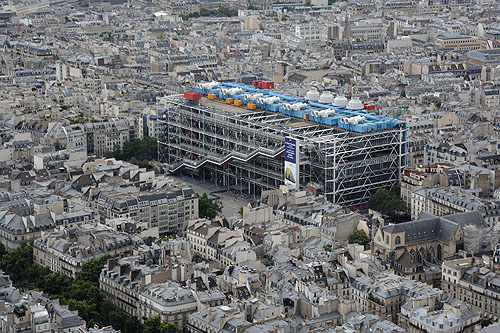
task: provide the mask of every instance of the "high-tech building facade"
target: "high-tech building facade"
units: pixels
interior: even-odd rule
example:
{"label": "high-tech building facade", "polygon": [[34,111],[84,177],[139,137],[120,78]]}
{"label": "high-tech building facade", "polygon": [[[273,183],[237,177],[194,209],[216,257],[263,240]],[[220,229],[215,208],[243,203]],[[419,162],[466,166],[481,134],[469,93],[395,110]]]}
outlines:
{"label": "high-tech building facade", "polygon": [[333,95],[318,97],[312,93],[306,98],[283,95],[275,91],[230,83],[209,83],[198,86],[197,93],[164,97],[164,108],[158,118],[160,131],[159,142],[159,155],[167,171],[174,173],[183,170],[218,185],[257,195],[263,190],[276,188],[285,183],[291,188],[304,188],[311,185],[333,202],[352,207],[366,204],[370,196],[379,188],[399,184],[402,169],[405,165],[406,123],[369,113],[357,99],[346,105],[345,98],[336,99],[332,105]]}

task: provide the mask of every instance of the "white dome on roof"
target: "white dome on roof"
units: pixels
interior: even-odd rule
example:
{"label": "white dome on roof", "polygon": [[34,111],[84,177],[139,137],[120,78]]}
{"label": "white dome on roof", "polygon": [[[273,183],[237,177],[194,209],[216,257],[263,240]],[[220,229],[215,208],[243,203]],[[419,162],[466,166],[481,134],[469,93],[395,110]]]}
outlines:
{"label": "white dome on roof", "polygon": [[329,104],[333,103],[334,98],[332,94],[330,92],[326,91],[324,91],[319,98],[319,102],[322,103]]}
{"label": "white dome on roof", "polygon": [[364,109],[364,106],[360,99],[358,97],[354,97],[347,103],[347,107],[345,108],[352,110],[360,110]]}
{"label": "white dome on roof", "polygon": [[320,96],[319,92],[315,89],[310,89],[306,94],[306,99],[310,101],[316,101],[318,100]]}
{"label": "white dome on roof", "polygon": [[345,107],[347,104],[347,98],[345,96],[341,95],[337,95],[333,101],[333,106],[340,107]]}

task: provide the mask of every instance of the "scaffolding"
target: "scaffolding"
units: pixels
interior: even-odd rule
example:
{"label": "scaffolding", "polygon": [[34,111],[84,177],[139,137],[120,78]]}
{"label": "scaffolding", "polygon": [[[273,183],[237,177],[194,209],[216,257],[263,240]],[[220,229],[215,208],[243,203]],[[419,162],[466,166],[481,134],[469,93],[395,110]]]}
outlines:
{"label": "scaffolding", "polygon": [[361,133],[290,116],[278,112],[234,106],[215,100],[206,98],[196,101],[187,100],[181,95],[164,97],[164,107],[158,118],[160,133],[158,150],[161,161],[168,172],[175,173],[183,171],[222,187],[257,195],[263,190],[274,189],[284,184],[284,154],[286,137],[294,138],[298,143],[299,149],[297,165],[299,170],[298,182],[302,188],[308,184],[317,184],[330,201],[351,207],[362,207],[378,188],[399,184],[402,169],[405,165],[405,146],[406,126],[400,125],[373,132]]}

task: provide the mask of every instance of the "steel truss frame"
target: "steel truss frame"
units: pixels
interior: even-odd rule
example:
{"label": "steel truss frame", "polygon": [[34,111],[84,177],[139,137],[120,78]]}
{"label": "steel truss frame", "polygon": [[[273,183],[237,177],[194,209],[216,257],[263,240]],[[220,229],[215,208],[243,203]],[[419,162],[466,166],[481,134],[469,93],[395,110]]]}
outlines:
{"label": "steel truss frame", "polygon": [[234,113],[215,108],[190,103],[180,96],[172,96],[165,99],[164,112],[158,119],[160,131],[158,151],[161,160],[168,171],[177,172],[183,169],[190,169],[204,179],[226,187],[234,186],[239,189],[255,194],[265,189],[276,188],[283,183],[283,167],[284,137],[295,137],[300,143],[300,184],[305,185],[310,182],[320,185],[329,200],[348,206],[365,205],[369,198],[378,188],[396,185],[400,182],[400,175],[405,162],[405,130],[403,126],[381,131],[366,133],[356,133],[263,110],[245,113]]}

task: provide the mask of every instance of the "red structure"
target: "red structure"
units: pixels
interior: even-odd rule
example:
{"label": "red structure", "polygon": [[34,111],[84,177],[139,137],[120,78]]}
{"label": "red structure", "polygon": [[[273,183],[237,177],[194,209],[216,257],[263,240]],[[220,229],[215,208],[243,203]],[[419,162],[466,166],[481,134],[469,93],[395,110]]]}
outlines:
{"label": "red structure", "polygon": [[259,84],[259,88],[264,89],[273,89],[274,87],[274,82],[272,81],[261,81]]}
{"label": "red structure", "polygon": [[194,101],[196,100],[200,100],[202,96],[201,93],[196,92],[192,91],[189,91],[184,93],[184,98]]}
{"label": "red structure", "polygon": [[273,81],[253,81],[252,84],[254,87],[262,89],[273,89],[275,86]]}

